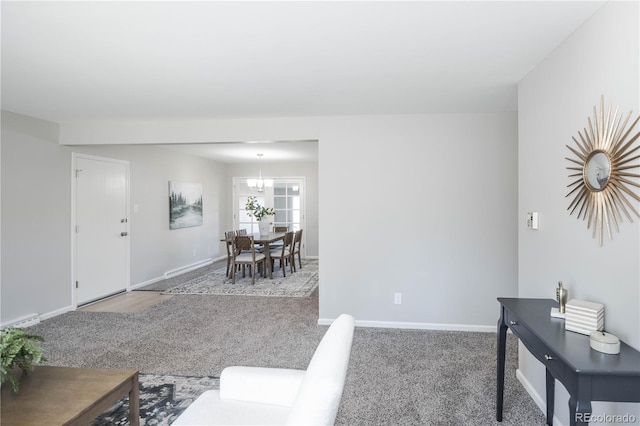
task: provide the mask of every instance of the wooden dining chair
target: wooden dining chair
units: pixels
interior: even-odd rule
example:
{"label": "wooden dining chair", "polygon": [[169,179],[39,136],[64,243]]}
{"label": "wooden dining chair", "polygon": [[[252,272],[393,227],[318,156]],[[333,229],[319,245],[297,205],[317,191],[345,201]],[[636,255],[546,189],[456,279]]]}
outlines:
{"label": "wooden dining chair", "polygon": [[261,253],[257,253],[254,244],[254,240],[253,236],[240,235],[233,237],[232,279],[232,283],[235,284],[235,279],[238,265],[243,266],[242,271],[242,276],[245,277],[245,266],[251,265],[250,274],[252,280],[252,284],[255,284],[255,279],[256,267],[260,266],[261,275],[264,277],[266,266],[266,256]]}
{"label": "wooden dining chair", "polygon": [[229,277],[230,275],[230,268],[233,255],[233,237],[235,236],[235,232],[233,231],[229,231],[225,232],[225,242],[227,253],[227,259],[226,276]]}
{"label": "wooden dining chair", "polygon": [[[289,231],[288,226],[275,226],[273,230],[274,233],[278,233],[287,232]],[[282,240],[270,244],[270,248],[273,249],[281,249],[283,245],[283,244]]]}
{"label": "wooden dining chair", "polygon": [[294,241],[292,245],[292,258],[294,265],[294,270],[297,270],[295,264],[295,257],[297,253],[298,260],[300,267],[301,270],[302,268],[301,257],[301,246],[302,236],[303,230],[301,229],[297,231],[296,230],[294,237]]}
{"label": "wooden dining chair", "polygon": [[290,231],[285,233],[282,246],[280,248],[270,249],[271,267],[272,272],[276,258],[280,260],[280,267],[283,273],[283,277],[286,277],[286,266],[288,262],[291,274],[294,270],[293,245],[294,237],[294,232]]}
{"label": "wooden dining chair", "polygon": [[[246,229],[238,229],[240,230],[236,230],[236,235],[246,236],[248,233]],[[263,246],[262,244],[258,244],[257,243],[256,248],[259,252],[262,252],[263,250]]]}

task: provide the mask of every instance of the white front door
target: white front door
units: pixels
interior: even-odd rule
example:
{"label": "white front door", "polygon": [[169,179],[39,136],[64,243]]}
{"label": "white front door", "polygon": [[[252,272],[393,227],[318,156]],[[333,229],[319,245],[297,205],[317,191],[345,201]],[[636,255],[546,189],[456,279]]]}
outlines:
{"label": "white front door", "polygon": [[74,270],[75,304],[80,305],[129,289],[129,226],[128,219],[129,175],[129,162],[83,155],[74,153],[73,167],[75,192],[74,214],[75,224],[73,228],[75,257]]}

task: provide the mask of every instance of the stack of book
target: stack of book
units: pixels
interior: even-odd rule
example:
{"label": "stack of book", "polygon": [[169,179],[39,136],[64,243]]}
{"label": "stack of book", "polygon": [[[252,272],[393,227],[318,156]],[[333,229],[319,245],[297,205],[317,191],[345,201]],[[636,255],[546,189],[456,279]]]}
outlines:
{"label": "stack of book", "polygon": [[583,334],[588,335],[593,331],[602,331],[604,328],[604,305],[599,303],[585,301],[573,299],[566,303],[565,329],[571,331]]}

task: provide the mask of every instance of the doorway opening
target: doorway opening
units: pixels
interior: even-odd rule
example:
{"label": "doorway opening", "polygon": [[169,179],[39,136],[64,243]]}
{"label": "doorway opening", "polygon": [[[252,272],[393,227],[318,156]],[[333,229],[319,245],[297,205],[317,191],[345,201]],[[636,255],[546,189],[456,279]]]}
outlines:
{"label": "doorway opening", "polygon": [[[244,229],[249,234],[259,233],[258,222],[248,215],[246,208],[247,201],[250,196],[255,196],[258,203],[263,206],[273,208],[275,213],[273,227],[286,226],[289,231],[296,231],[305,228],[305,177],[273,178],[273,186],[264,188],[263,192],[258,192],[247,184],[250,179],[235,177],[233,181],[233,203],[234,209],[233,213],[234,229]],[[302,253],[304,257],[304,243],[305,235],[303,232]]]}

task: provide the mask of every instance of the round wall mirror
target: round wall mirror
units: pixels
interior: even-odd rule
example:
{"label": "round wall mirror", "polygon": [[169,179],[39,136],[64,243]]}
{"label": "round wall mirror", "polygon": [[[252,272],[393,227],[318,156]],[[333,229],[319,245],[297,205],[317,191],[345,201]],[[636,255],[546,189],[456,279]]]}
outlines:
{"label": "round wall mirror", "polygon": [[571,215],[577,210],[577,218],[587,221],[587,228],[592,228],[593,238],[598,233],[600,245],[603,245],[603,235],[605,230],[611,240],[611,224],[619,233],[619,223],[625,215],[631,223],[633,213],[640,218],[640,214],[631,200],[640,201],[640,197],[629,186],[640,187],[635,180],[640,179],[640,174],[634,173],[634,169],[640,168],[638,151],[640,146],[634,146],[640,138],[640,132],[633,134],[632,130],[640,120],[640,115],[626,127],[631,117],[631,112],[623,119],[622,115],[618,115],[618,110],[612,111],[611,105],[605,113],[604,104],[604,97],[601,97],[600,112],[593,108],[593,117],[588,119],[587,127],[582,132],[578,131],[578,138],[574,137],[575,147],[566,146],[574,154],[574,158],[566,157],[572,164],[567,169],[571,171],[568,176],[575,179],[568,186],[572,190],[566,195],[574,197],[568,208]]}
{"label": "round wall mirror", "polygon": [[591,190],[596,191],[601,191],[608,185],[611,168],[611,163],[607,154],[603,151],[594,151],[589,155],[584,168],[584,180]]}

